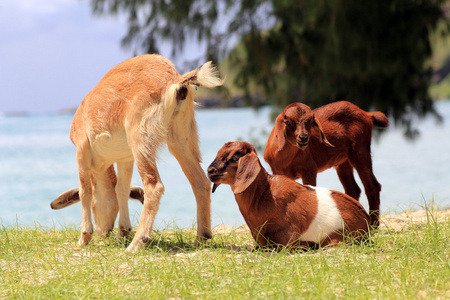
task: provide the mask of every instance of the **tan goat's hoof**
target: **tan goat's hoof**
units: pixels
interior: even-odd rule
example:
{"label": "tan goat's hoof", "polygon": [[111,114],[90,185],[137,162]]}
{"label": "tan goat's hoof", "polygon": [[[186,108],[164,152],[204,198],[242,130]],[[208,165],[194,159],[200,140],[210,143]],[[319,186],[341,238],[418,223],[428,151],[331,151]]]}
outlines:
{"label": "tan goat's hoof", "polygon": [[132,228],[127,228],[129,229],[123,228],[119,228],[118,233],[119,237],[128,237],[130,234],[132,230]]}
{"label": "tan goat's hoof", "polygon": [[82,233],[80,238],[78,242],[78,244],[82,247],[83,247],[87,246],[92,238],[92,234],[90,233]]}
{"label": "tan goat's hoof", "polygon": [[138,252],[142,249],[143,249],[145,245],[143,243],[137,242],[133,242],[127,247],[126,252],[127,253],[133,254]]}

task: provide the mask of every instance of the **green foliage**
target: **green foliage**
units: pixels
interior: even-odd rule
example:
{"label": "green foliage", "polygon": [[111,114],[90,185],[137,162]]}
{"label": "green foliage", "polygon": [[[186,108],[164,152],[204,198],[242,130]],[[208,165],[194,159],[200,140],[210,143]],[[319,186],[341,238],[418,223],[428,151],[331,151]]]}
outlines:
{"label": "green foliage", "polygon": [[[413,126],[414,120],[430,114],[439,119],[428,91],[432,73],[429,62],[432,52],[430,38],[441,20],[440,34],[447,35],[450,24],[441,7],[446,0],[393,0],[387,1],[351,0],[318,1],[248,0],[233,1],[205,0],[91,0],[94,14],[128,14],[129,30],[122,43],[144,52],[157,52],[164,41],[172,46],[173,55],[179,54],[186,42],[193,39],[201,43],[206,43],[206,58],[216,61],[229,60],[228,67],[233,70],[234,84],[242,90],[249,105],[258,106],[267,102],[279,108],[300,100],[314,108],[336,100],[348,100],[367,110],[374,109],[381,110],[394,119],[397,124],[404,126],[407,137],[414,137],[418,132]],[[197,63],[203,58],[194,56],[193,60]]]}

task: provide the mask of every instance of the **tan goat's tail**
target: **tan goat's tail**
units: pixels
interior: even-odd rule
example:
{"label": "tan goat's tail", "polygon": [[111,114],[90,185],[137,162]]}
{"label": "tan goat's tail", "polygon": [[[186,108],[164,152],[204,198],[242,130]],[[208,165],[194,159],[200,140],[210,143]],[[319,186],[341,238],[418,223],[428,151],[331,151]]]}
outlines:
{"label": "tan goat's tail", "polygon": [[165,111],[173,111],[179,101],[185,100],[188,96],[189,89],[193,91],[193,88],[189,88],[189,86],[202,86],[210,88],[216,87],[222,85],[225,81],[225,79],[220,78],[219,73],[217,69],[211,62],[207,62],[198,68],[187,73],[179,77],[179,79],[172,83],[168,88],[166,94],[167,96],[164,102],[166,107]]}
{"label": "tan goat's tail", "polygon": [[382,128],[387,128],[389,125],[389,121],[385,114],[381,112],[377,111],[375,112],[369,112],[369,114],[372,118],[373,124],[374,127],[384,129]]}
{"label": "tan goat's tail", "polygon": [[218,72],[217,68],[213,65],[211,61],[209,61],[198,68],[183,75],[182,75],[181,79],[180,84],[186,86],[191,85],[208,87],[209,88],[220,86],[225,82],[225,79],[220,78],[219,72]]}

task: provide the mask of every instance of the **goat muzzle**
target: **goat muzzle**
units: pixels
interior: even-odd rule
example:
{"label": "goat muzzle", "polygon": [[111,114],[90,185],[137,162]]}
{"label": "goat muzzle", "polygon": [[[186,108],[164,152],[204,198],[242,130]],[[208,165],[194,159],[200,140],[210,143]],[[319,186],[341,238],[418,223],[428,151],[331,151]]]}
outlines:
{"label": "goat muzzle", "polygon": [[296,143],[299,148],[303,150],[303,149],[307,147],[309,142],[309,135],[299,135],[297,138]]}
{"label": "goat muzzle", "polygon": [[217,174],[217,170],[215,167],[211,166],[207,169],[207,171],[209,180],[213,183],[212,192],[213,193],[214,193],[216,189],[220,184],[221,183],[216,183],[217,179],[218,181],[221,176],[222,178],[222,175],[221,174]]}

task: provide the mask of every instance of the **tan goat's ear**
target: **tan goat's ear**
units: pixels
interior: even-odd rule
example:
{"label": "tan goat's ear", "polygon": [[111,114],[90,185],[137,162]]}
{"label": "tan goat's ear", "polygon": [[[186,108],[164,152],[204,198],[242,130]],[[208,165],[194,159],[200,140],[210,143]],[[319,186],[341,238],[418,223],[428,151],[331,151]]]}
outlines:
{"label": "tan goat's ear", "polygon": [[320,123],[316,118],[314,114],[313,117],[313,126],[318,129],[320,134],[320,138],[321,142],[322,142],[331,147],[334,147],[327,139],[323,131],[322,127]]}
{"label": "tan goat's ear", "polygon": [[144,202],[144,192],[143,188],[138,186],[132,185],[130,185],[130,193],[129,195],[130,199],[138,200],[139,201],[143,204]]}
{"label": "tan goat's ear", "polygon": [[285,125],[282,119],[281,115],[277,117],[273,131],[274,135],[275,135],[273,141],[274,145],[278,151],[284,150],[283,149],[286,143],[286,138]]}
{"label": "tan goat's ear", "polygon": [[51,203],[51,208],[54,209],[61,209],[76,203],[80,201],[79,194],[79,188],[77,187],[69,190],[63,193],[59,196],[53,201]]}
{"label": "tan goat's ear", "polygon": [[236,173],[234,188],[234,193],[237,194],[244,192],[254,181],[257,177],[261,169],[261,166],[258,158],[255,153],[251,153],[246,155],[239,159],[237,172]]}

